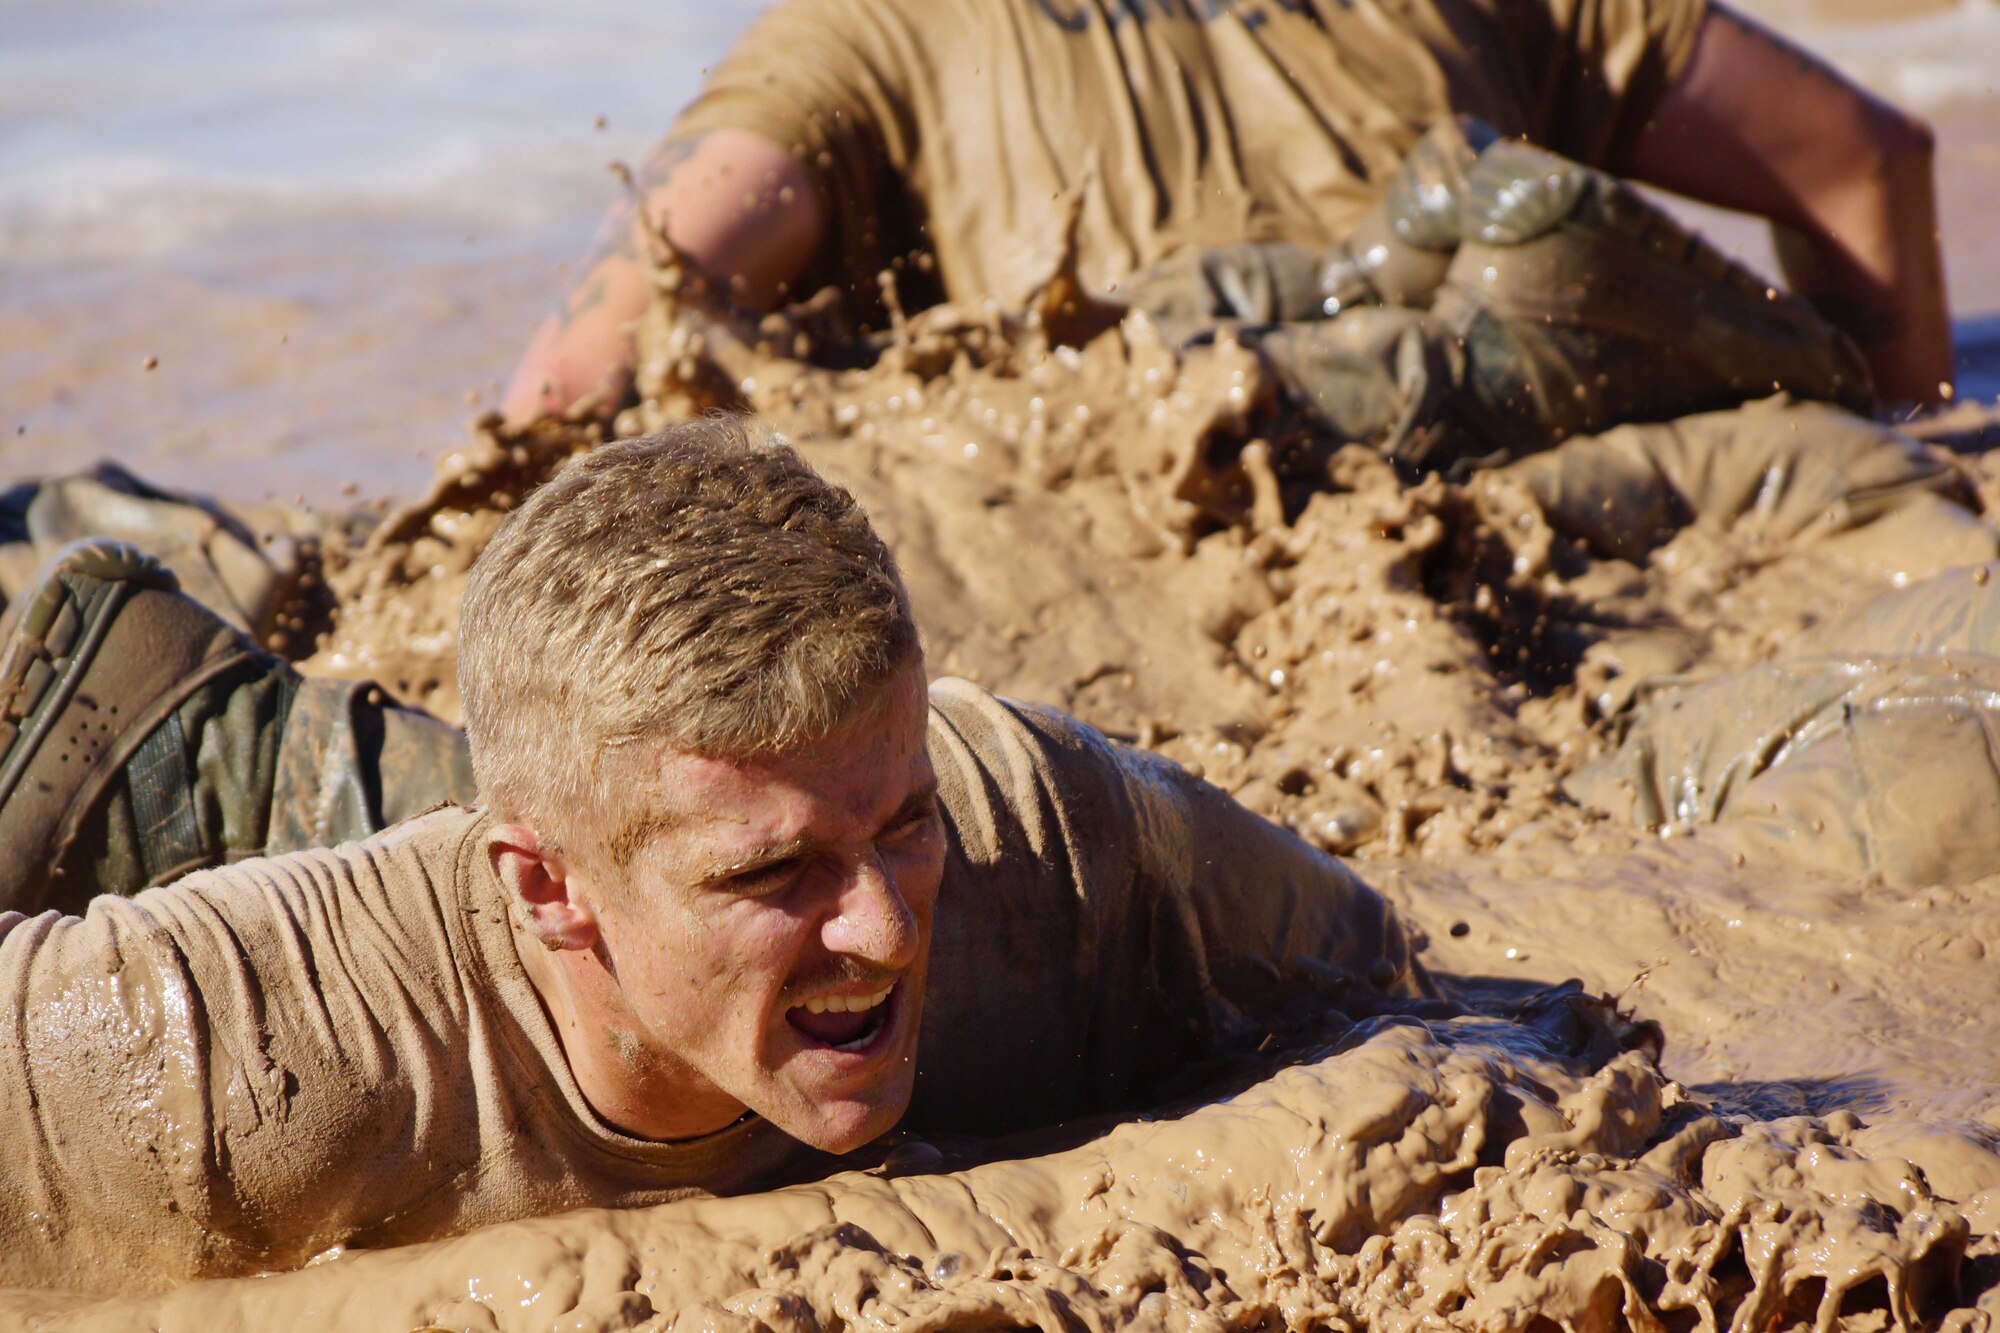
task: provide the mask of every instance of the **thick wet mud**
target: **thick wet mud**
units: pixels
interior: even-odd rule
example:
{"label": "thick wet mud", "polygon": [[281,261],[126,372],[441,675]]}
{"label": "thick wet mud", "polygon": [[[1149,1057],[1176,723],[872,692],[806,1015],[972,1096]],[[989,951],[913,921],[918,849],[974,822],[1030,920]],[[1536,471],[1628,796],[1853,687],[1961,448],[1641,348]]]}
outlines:
{"label": "thick wet mud", "polygon": [[[648,403],[616,424],[624,432],[713,405],[758,411],[862,498],[901,556],[936,671],[1061,704],[1116,735],[1166,753],[1361,869],[1426,935],[1424,959],[1478,1016],[1447,1020],[1395,1016],[1276,1034],[1208,1095],[1133,1121],[996,1144],[891,1141],[847,1174],[758,1196],[536,1220],[406,1250],[332,1255],[303,1271],[109,1303],[19,1295],[2,1308],[59,1328],[321,1327],[559,1329],[1985,1328],[2000,1297],[2000,1080],[1987,953],[2000,945],[1992,881],[1908,885],[1826,855],[1804,829],[1791,846],[1680,818],[1647,824],[1577,798],[1661,680],[1698,680],[1771,659],[1871,596],[2000,553],[1985,507],[1999,481],[1983,457],[1786,402],[1583,441],[1463,483],[1402,480],[1370,452],[1315,438],[1238,348],[1173,353],[1140,321],[1073,343],[984,312],[937,310],[908,321],[870,369],[831,372],[782,355],[810,344],[810,327],[702,328],[661,309],[646,325]],[[451,717],[454,609],[468,564],[502,513],[603,427],[547,425],[522,434],[492,428],[444,464],[431,494],[328,563],[339,614],[308,670],[365,676]]]}

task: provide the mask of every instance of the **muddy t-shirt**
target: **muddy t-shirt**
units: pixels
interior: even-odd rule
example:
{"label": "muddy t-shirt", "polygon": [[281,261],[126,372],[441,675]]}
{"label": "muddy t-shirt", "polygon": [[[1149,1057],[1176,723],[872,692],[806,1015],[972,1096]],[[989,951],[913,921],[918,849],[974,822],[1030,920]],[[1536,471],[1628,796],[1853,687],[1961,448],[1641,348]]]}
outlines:
{"label": "muddy t-shirt", "polygon": [[839,281],[867,302],[885,263],[934,264],[944,296],[1020,305],[1055,272],[1072,227],[1085,288],[1094,290],[1179,248],[1271,239],[1323,245],[1343,237],[1420,135],[1450,114],[1469,113],[1587,163],[1617,167],[1690,55],[1706,0],[778,0],[717,67],[674,131],[683,136],[724,127],[753,130],[800,153],[830,200],[834,234],[811,281]]}
{"label": "muddy t-shirt", "polygon": [[[128,898],[97,898],[82,918],[44,914],[0,931],[0,1285],[124,1290],[295,1264],[332,1245],[394,1245],[581,1206],[648,1205],[692,1192],[739,1192],[813,1165],[803,1147],[754,1115],[699,1141],[638,1140],[600,1119],[583,1097],[515,950],[512,921],[486,854],[483,814],[447,807],[355,845],[237,863]],[[1426,984],[1388,907],[1351,873],[1157,757],[1116,746],[1062,714],[1006,703],[961,681],[934,685],[930,740],[948,832],[947,870],[936,910],[912,1128],[984,1130],[1026,1126],[1120,1104],[1281,997],[1328,982],[1412,991]]]}

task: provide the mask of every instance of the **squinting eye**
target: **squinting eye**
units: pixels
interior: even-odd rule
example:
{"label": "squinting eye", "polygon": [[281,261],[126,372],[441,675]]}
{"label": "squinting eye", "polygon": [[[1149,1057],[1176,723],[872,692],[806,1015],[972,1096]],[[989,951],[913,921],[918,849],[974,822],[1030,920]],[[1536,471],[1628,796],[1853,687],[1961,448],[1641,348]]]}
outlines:
{"label": "squinting eye", "polygon": [[900,842],[927,832],[936,825],[938,812],[934,806],[929,807],[886,832],[881,841],[892,843]]}
{"label": "squinting eye", "polygon": [[724,887],[739,894],[752,895],[774,891],[784,886],[795,873],[800,862],[793,858],[772,863],[728,877],[723,883]]}

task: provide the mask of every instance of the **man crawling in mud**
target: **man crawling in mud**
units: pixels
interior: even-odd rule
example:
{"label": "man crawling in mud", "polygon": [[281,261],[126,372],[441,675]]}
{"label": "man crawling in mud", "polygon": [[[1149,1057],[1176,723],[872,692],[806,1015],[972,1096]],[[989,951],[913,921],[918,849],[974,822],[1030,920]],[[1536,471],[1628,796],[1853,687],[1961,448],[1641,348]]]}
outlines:
{"label": "man crawling in mud", "polygon": [[[527,351],[504,403],[511,419],[617,404],[633,379],[631,323],[650,299],[647,254],[657,234],[739,312],[833,290],[865,324],[942,300],[1028,310],[1070,262],[1086,299],[1162,317],[1174,337],[1200,337],[1219,320],[1242,321],[1291,394],[1335,432],[1424,468],[1538,448],[1569,434],[1733,404],[1778,388],[1867,411],[1875,399],[1934,402],[1952,375],[1927,130],[1753,22],[1706,0],[1185,0],[781,0],[740,41],[635,177],[639,207],[613,210],[601,249]],[[1773,220],[1795,299],[1731,264],[1616,179],[1624,176]]]}
{"label": "man crawling in mud", "polygon": [[[1288,998],[1422,997],[1430,989],[1390,908],[1343,867],[1159,758],[1114,744],[1071,718],[926,675],[917,631],[894,561],[855,504],[783,446],[716,418],[581,456],[508,519],[478,562],[463,607],[459,657],[465,736],[331,681],[304,681],[177,590],[161,565],[104,540],[66,547],[7,612],[1,656],[0,846],[0,1008],[8,1014],[0,1089],[0,1286],[128,1288],[295,1264],[330,1246],[405,1243],[507,1218],[751,1188],[904,1126],[992,1132],[1135,1103],[1192,1059],[1243,1042]],[[408,813],[393,829],[330,849],[261,854],[361,833]]]}

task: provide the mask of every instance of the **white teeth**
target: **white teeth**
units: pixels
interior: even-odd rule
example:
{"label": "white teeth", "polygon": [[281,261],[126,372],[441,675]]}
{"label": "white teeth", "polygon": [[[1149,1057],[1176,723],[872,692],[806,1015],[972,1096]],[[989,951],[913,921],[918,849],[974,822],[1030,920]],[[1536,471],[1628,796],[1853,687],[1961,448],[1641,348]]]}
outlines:
{"label": "white teeth", "polygon": [[873,994],[859,997],[834,996],[810,999],[804,1002],[802,1007],[814,1014],[829,1012],[863,1012],[876,1007],[885,1002],[894,989],[894,983]]}

